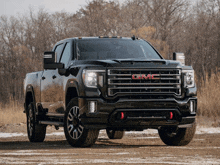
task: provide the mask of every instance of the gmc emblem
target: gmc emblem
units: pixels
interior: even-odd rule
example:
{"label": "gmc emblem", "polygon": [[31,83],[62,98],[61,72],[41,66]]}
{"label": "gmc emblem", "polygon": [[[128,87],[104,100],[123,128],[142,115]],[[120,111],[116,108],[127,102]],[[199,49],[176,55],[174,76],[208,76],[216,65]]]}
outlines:
{"label": "gmc emblem", "polygon": [[150,80],[157,80],[161,78],[158,77],[156,77],[160,75],[156,74],[147,74],[149,75],[141,74],[133,74],[132,76],[132,80],[141,80],[146,79],[144,80],[150,79],[148,80],[152,79]]}

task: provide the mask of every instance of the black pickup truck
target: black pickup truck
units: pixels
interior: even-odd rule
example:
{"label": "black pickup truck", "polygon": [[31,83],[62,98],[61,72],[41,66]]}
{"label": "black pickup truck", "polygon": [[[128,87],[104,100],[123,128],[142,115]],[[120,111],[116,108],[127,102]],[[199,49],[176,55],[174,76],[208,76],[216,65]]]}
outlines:
{"label": "black pickup truck", "polygon": [[194,79],[194,71],[191,66],[185,66],[185,57],[183,53],[174,53],[174,60],[166,60],[155,50],[151,44],[144,40],[135,37],[127,38],[117,37],[94,37],[72,38],[62,40],[57,43],[51,51],[44,53],[44,70],[27,74],[24,83],[25,100],[24,111],[27,117],[27,131],[30,142],[43,142],[45,138],[47,125],[54,125],[55,128],[64,127],[64,133],[69,144],[75,147],[85,147],[93,145],[96,141],[99,134],[99,130],[105,129],[110,139],[121,139],[126,131],[142,131],[145,129],[158,129],[159,136],[164,143],[168,145],[187,145],[193,138],[196,128],[195,120],[197,108],[197,90]]}

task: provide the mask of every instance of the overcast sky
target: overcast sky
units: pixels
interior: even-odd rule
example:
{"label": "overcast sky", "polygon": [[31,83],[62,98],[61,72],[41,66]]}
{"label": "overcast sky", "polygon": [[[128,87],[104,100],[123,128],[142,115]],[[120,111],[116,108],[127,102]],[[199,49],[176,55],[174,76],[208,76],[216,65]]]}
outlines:
{"label": "overcast sky", "polygon": [[[64,11],[74,13],[82,7],[86,5],[86,3],[92,0],[0,0],[0,15],[15,16],[18,14],[24,14],[29,12],[29,9],[30,7],[35,10],[33,11],[37,11],[41,8],[43,8],[49,12],[54,12],[59,11],[57,12]],[[190,1],[195,3],[198,0],[190,0]],[[120,3],[122,3],[126,0],[119,0]],[[118,0],[114,0],[116,1]]]}
{"label": "overcast sky", "polygon": [[[86,5],[89,0],[0,0],[0,15],[15,16],[19,13],[21,14],[28,13],[30,7],[34,9],[34,11],[38,11],[42,7],[48,11],[48,12],[63,11],[74,13],[82,7]],[[119,0],[119,2],[122,2],[126,0],[124,0]]]}

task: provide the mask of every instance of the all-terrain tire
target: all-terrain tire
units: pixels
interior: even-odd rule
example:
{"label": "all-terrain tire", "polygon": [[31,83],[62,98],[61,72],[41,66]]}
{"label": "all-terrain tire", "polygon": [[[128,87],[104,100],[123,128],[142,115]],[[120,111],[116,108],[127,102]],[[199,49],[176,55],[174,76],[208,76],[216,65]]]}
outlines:
{"label": "all-terrain tire", "polygon": [[42,125],[37,123],[35,113],[34,104],[32,103],[31,102],[28,106],[28,110],[26,116],[27,114],[27,128],[28,138],[30,142],[43,142],[45,138],[46,132],[46,125]]}
{"label": "all-terrain tire", "polygon": [[93,145],[96,141],[98,137],[99,133],[99,130],[95,129],[85,129],[82,124],[80,118],[78,102],[78,98],[75,98],[71,100],[66,109],[65,115],[64,118],[64,130],[65,136],[69,144],[74,147],[89,147]]}
{"label": "all-terrain tire", "polygon": [[190,143],[190,142],[193,138],[196,130],[196,123],[194,123],[192,127],[188,128],[180,128],[176,130],[175,131],[168,127],[159,129],[158,132],[161,139],[166,145],[175,146],[184,146]]}
{"label": "all-terrain tire", "polygon": [[118,131],[114,130],[106,129],[107,137],[108,135],[109,139],[122,139],[125,133],[125,131]]}

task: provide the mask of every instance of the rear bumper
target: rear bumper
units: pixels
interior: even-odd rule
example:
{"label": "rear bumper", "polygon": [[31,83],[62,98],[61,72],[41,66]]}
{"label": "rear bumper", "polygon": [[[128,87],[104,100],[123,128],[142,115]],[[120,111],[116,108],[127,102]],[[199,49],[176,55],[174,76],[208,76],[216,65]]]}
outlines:
{"label": "rear bumper", "polygon": [[[197,97],[190,97],[180,101],[173,99],[164,99],[154,100],[150,99],[138,100],[131,100],[121,99],[113,103],[109,103],[99,98],[79,98],[79,104],[81,112],[81,120],[85,128],[98,129],[105,129],[107,128],[121,130],[140,130],[150,128],[157,128],[165,126],[177,126],[181,128],[189,127],[195,122],[195,118],[197,109]],[[88,107],[90,101],[96,101],[96,112],[91,114]],[[173,113],[171,118],[170,113]],[[193,101],[193,107],[191,104]]]}

